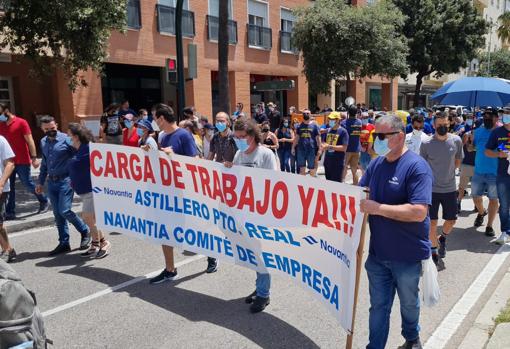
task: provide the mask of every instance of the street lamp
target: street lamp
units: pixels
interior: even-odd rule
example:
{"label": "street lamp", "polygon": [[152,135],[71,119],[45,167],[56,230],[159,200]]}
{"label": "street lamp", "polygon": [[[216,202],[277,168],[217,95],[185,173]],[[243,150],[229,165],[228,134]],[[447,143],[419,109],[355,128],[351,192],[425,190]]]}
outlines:
{"label": "street lamp", "polygon": [[491,75],[490,71],[491,69],[491,56],[492,30],[493,26],[497,25],[496,24],[492,22],[492,18],[489,23],[489,40],[488,55],[487,72],[487,76],[490,77]]}

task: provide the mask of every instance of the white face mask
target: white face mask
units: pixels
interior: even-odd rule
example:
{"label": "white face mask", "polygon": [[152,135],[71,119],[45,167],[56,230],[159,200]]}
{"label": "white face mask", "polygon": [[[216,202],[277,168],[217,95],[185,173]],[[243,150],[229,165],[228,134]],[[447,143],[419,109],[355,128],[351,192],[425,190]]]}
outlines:
{"label": "white face mask", "polygon": [[423,132],[424,131],[420,130],[413,129],[413,135],[417,136],[421,136]]}

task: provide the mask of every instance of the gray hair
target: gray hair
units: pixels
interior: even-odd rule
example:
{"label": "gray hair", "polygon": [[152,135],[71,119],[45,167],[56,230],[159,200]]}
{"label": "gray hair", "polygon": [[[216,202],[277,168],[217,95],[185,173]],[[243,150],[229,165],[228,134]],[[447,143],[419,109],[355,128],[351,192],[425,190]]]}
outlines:
{"label": "gray hair", "polygon": [[376,121],[376,125],[380,125],[383,124],[388,125],[391,127],[392,131],[403,131],[404,133],[405,128],[404,124],[401,118],[395,115],[387,115],[379,117]]}

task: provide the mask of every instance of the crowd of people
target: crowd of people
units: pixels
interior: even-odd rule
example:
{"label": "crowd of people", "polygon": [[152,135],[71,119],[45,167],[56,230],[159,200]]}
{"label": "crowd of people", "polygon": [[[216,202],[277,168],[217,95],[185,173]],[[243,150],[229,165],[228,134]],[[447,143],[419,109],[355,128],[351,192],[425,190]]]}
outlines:
{"label": "crowd of people", "polygon": [[[95,140],[90,131],[81,124],[68,124],[67,133],[61,132],[54,118],[46,115],[39,120],[44,136],[40,146],[42,161],[38,160],[32,133],[26,121],[12,113],[7,105],[0,105],[0,242],[3,257],[8,262],[16,261],[16,253],[10,242],[2,221],[15,218],[15,177],[39,200],[38,213],[47,212],[50,201],[58,231],[58,245],[49,254],[53,256],[71,251],[68,222],[80,233],[80,247],[83,258],[103,258],[110,253],[111,244],[96,226],[89,164],[89,143],[95,141],[201,158],[221,163],[228,167],[235,165],[262,168],[315,177],[321,163],[327,180],[344,182],[350,170],[352,184],[370,188],[370,198],[361,202],[362,211],[370,215],[371,241],[366,267],[370,286],[370,348],[384,348],[389,330],[389,314],[396,291],[400,297],[403,335],[407,341],[402,348],[420,348],[418,283],[422,268],[422,261],[430,258],[437,265],[446,258],[448,237],[453,231],[462,202],[471,182],[471,194],[477,215],[473,225],[479,227],[486,224],[485,235],[495,237],[494,221],[499,211],[501,230],[495,242],[505,244],[510,233],[510,109],[478,109],[458,116],[456,111],[410,110],[407,116],[369,110],[360,105],[354,105],[334,111],[327,107],[320,116],[305,110],[298,113],[293,106],[285,114],[273,103],[255,105],[251,117],[244,112],[242,103],[238,103],[232,116],[222,111],[216,114],[212,124],[209,118],[199,115],[193,107],[185,108],[180,122],[171,107],[161,104],[136,112],[125,102],[107,107],[101,120],[99,139]],[[255,291],[245,299],[253,313],[263,311],[269,303],[271,278],[269,274],[257,273]],[[155,284],[178,278],[173,247],[162,246],[166,268],[149,282]],[[80,196],[83,206],[81,217],[72,211],[73,194]],[[208,257],[206,271],[213,274],[218,268],[218,260]],[[36,184],[30,175],[30,166],[41,169]],[[439,207],[443,218],[439,235]],[[489,198],[488,208],[484,207],[483,195]]]}

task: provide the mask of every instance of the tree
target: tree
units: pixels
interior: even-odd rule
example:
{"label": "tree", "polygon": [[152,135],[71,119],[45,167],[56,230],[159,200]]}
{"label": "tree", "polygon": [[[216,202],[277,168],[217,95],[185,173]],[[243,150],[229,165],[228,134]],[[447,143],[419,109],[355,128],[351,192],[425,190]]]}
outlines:
{"label": "tree", "polygon": [[499,39],[504,43],[508,43],[510,40],[510,12],[505,12],[505,13],[499,16],[498,21],[500,24],[497,30],[497,34]]}
{"label": "tree", "polygon": [[485,42],[484,35],[487,31],[487,23],[472,5],[470,0],[392,0],[407,18],[403,30],[404,35],[408,38],[409,52],[407,59],[410,73],[417,73],[414,101],[415,105],[419,105],[419,96],[424,77],[433,73],[437,76],[457,72],[476,56],[477,50],[483,46]]}
{"label": "tree", "polygon": [[218,76],[219,98],[219,106],[220,110],[230,114],[230,108],[229,73],[228,63],[229,49],[229,40],[228,21],[229,15],[228,6],[229,0],[219,0],[219,23],[218,46]]}
{"label": "tree", "polygon": [[112,30],[125,30],[127,17],[125,0],[16,0],[9,2],[4,15],[0,17],[0,47],[7,48],[15,54],[23,55],[34,62],[32,72],[39,76],[53,72],[55,68],[62,69],[69,82],[70,87],[74,90],[78,85],[86,85],[86,81],[79,75],[80,71],[91,69],[100,72],[107,54],[107,45]]}
{"label": "tree", "polygon": [[487,51],[480,55],[479,59],[480,63],[480,66],[478,74],[480,76],[490,76],[502,78],[506,79],[510,79],[510,51],[502,49],[491,53],[490,60],[490,73],[488,63],[489,63]]}
{"label": "tree", "polygon": [[297,19],[294,27],[293,41],[302,54],[304,70],[311,92],[318,93],[329,93],[329,87],[331,79],[346,79],[380,75],[391,78],[406,73],[406,60],[407,50],[406,39],[400,34],[400,30],[404,23],[404,16],[390,3],[383,0],[373,6],[359,7],[353,7],[346,4],[344,0],[317,0],[313,6],[300,8],[295,11]]}

